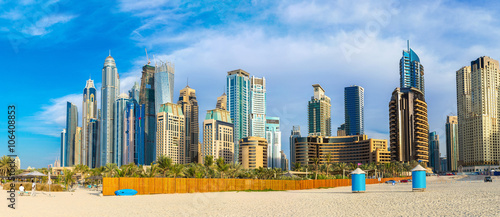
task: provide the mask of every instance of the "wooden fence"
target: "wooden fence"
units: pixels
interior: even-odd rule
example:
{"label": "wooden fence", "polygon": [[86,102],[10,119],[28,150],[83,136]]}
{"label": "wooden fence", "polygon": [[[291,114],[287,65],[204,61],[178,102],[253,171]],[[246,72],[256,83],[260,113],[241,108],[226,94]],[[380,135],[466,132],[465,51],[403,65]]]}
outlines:
{"label": "wooden fence", "polygon": [[[184,193],[211,192],[234,191],[257,190],[298,190],[320,188],[327,188],[345,186],[351,186],[351,179],[345,179],[308,180],[270,180],[248,179],[218,179],[196,178],[103,178],[103,195],[115,195],[114,192],[120,189],[133,189],[138,191],[138,194],[161,194]],[[383,178],[380,182],[376,179],[366,179],[366,184],[371,184],[382,183],[389,180],[396,180],[409,179],[409,177],[404,178]]]}

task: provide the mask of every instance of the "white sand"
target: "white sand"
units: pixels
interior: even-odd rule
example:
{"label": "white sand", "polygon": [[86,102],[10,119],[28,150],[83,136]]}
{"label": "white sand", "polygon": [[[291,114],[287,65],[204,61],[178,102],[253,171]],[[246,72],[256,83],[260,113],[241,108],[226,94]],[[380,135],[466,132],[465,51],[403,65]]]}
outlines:
{"label": "white sand", "polygon": [[[442,184],[438,182],[449,180],[467,180],[471,178],[455,177],[428,177],[427,192],[411,192],[411,183],[393,185],[383,184],[367,185],[366,193],[351,193],[350,187],[341,187],[337,188],[293,191],[259,192],[227,192],[184,194],[144,195],[129,197],[97,196],[95,192],[80,190],[74,193],[61,192],[53,193],[54,197],[40,194],[35,197],[21,197],[16,210],[9,210],[5,201],[0,209],[0,216],[152,216],[302,216],[306,215],[313,216],[435,216],[500,216],[500,178],[494,177],[494,183],[483,183],[481,175],[477,181]],[[8,195],[4,193],[4,200]]]}

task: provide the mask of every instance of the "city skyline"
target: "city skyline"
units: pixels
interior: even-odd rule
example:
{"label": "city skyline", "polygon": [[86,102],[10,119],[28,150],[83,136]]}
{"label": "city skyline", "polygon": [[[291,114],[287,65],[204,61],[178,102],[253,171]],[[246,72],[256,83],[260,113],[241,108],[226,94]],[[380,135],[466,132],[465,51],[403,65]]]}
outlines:
{"label": "city skyline", "polygon": [[[130,19],[129,29],[118,25],[115,35],[106,35],[109,39],[100,36],[83,34],[71,40],[49,40],[75,29],[76,24],[86,23],[81,12],[62,7],[57,15],[64,16],[57,23],[30,29],[28,33],[20,33],[28,42],[21,43],[14,49],[14,44],[5,37],[1,46],[12,53],[5,58],[6,71],[17,71],[12,67],[27,59],[31,61],[26,70],[36,72],[41,75],[33,74],[19,87],[7,83],[7,87],[17,92],[7,97],[6,103],[14,103],[20,108],[19,137],[23,145],[19,147],[19,155],[23,161],[23,166],[41,167],[54,162],[60,150],[60,133],[64,126],[65,101],[73,102],[81,112],[81,90],[90,74],[95,80],[98,98],[101,93],[100,67],[110,48],[121,76],[121,92],[128,91],[134,82],[140,81],[141,67],[146,64],[144,47],[156,54],[156,58],[172,59],[176,64],[175,94],[189,77],[191,86],[197,90],[201,114],[213,107],[213,98],[221,95],[225,80],[225,73],[236,68],[242,68],[260,77],[266,77],[268,97],[268,115],[281,117],[282,132],[288,133],[293,125],[300,125],[304,135],[307,129],[307,118],[300,115],[307,110],[306,103],[310,96],[310,84],[320,83],[332,100],[332,125],[334,129],[343,123],[342,89],[354,82],[365,88],[365,117],[366,133],[371,138],[388,139],[387,97],[398,84],[398,60],[408,38],[412,43],[412,47],[425,65],[426,99],[428,103],[430,128],[444,138],[444,125],[447,115],[456,111],[455,71],[480,56],[489,56],[494,59],[499,59],[498,46],[491,46],[490,36],[479,34],[469,39],[448,39],[447,34],[454,32],[463,33],[469,25],[455,25],[453,22],[472,24],[468,20],[484,20],[480,24],[483,28],[497,30],[493,25],[497,19],[490,16],[494,7],[484,8],[457,2],[445,3],[436,3],[420,12],[428,17],[421,22],[404,22],[409,27],[396,31],[400,24],[399,18],[411,8],[413,4],[391,5],[384,3],[372,3],[373,11],[360,13],[348,24],[331,17],[306,28],[313,31],[326,26],[338,25],[348,36],[343,38],[341,31],[333,32],[334,39],[325,39],[323,34],[318,35],[303,33],[304,38],[295,37],[279,42],[303,27],[288,11],[301,6],[309,11],[323,8],[350,8],[349,3],[303,2],[269,6],[280,9],[275,16],[280,24],[290,27],[290,33],[283,35],[272,35],[277,27],[270,28],[262,23],[248,24],[255,32],[242,31],[234,35],[227,34],[233,21],[227,20],[214,24],[213,28],[201,26],[175,34],[165,41],[157,40],[160,36],[148,33],[139,20],[152,21],[155,15],[140,15],[139,11],[148,9],[123,2],[113,5],[107,5],[115,11],[97,11],[98,16],[108,12],[111,20]],[[381,32],[362,48],[363,52],[355,52],[348,59],[339,44],[357,45],[347,38],[356,34],[355,30],[364,31],[366,26],[378,12],[396,10],[387,23],[380,24]],[[429,22],[451,22],[440,15],[444,8],[447,14],[465,14],[459,19],[443,26],[453,26],[458,29],[431,30],[436,27]],[[243,57],[212,46],[210,42],[219,46],[222,41],[231,45],[242,44],[236,51],[249,54]],[[197,30],[213,35],[197,42],[194,36],[184,39],[181,35]],[[280,56],[272,52],[275,43],[293,57]],[[371,67],[353,66],[353,61],[372,56],[367,63]],[[6,79],[15,81],[23,77],[8,72]],[[50,52],[39,49],[50,45],[57,45],[57,49]],[[284,151],[289,154],[287,138],[282,136]],[[96,43],[80,52],[70,52],[91,43]],[[313,39],[328,50],[314,48]],[[304,21],[311,21],[307,13],[294,12],[304,16]],[[210,87],[202,84],[209,79],[215,81]],[[239,12],[234,20],[242,22],[240,16],[246,12]],[[477,13],[463,13],[464,6]],[[162,27],[166,23],[152,23],[154,28]],[[213,59],[202,60],[207,53],[213,55]],[[90,29],[100,29],[108,25],[101,24]],[[260,56],[268,50],[274,59],[267,55]],[[433,32],[427,36],[416,32]],[[415,28],[412,32],[402,33],[409,28]],[[13,15],[18,7],[10,7]],[[354,4],[353,10],[363,10]],[[300,46],[298,50],[287,44]],[[199,55],[189,56],[204,49]],[[445,150],[443,141],[439,150]],[[75,69],[67,74],[67,68]],[[55,88],[46,88],[47,83]],[[11,19],[2,18],[3,23]],[[214,29],[226,30],[218,33]],[[348,60],[352,64],[341,64]],[[329,78],[342,75],[334,80]],[[219,4],[220,8],[229,7]],[[376,79],[376,84],[369,84]],[[328,57],[315,59],[319,56]],[[22,95],[22,101],[17,100]]]}

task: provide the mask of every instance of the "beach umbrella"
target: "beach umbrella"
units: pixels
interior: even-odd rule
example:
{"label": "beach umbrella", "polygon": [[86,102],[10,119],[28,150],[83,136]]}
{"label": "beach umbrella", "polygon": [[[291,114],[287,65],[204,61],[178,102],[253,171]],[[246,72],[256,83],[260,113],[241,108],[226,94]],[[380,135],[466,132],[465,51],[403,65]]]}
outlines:
{"label": "beach umbrella", "polygon": [[30,173],[25,174],[25,176],[31,176],[35,177],[44,176],[48,176],[44,174],[37,171],[35,171]]}

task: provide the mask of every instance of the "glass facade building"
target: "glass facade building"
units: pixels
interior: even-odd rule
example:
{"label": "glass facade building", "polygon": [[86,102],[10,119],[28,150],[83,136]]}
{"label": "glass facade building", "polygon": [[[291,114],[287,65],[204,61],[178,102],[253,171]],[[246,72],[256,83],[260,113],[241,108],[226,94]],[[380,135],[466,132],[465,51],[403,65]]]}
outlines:
{"label": "glass facade building", "polygon": [[400,88],[408,88],[413,87],[420,90],[425,96],[424,70],[424,68],[420,61],[418,56],[409,46],[409,41],[408,43],[407,50],[403,50],[402,57],[400,60]]}
{"label": "glass facade building", "polygon": [[364,135],[364,88],[354,85],[349,87],[345,87],[344,92],[345,119],[345,126],[344,130],[346,135]]}
{"label": "glass facade building", "polygon": [[95,168],[100,166],[99,159],[100,161],[99,153],[100,155],[99,136],[99,120],[95,118],[89,120],[87,127],[89,145],[88,146],[88,157],[87,161],[89,168]]}
{"label": "glass facade building", "polygon": [[73,166],[75,163],[75,137],[78,125],[78,111],[77,106],[70,102],[67,102],[66,128],[65,147],[64,166]]}
{"label": "glass facade building", "polygon": [[[86,81],[86,85],[83,91],[82,115],[82,144],[81,159],[81,163],[90,167],[89,158],[90,143],[89,139],[93,137],[89,133],[89,129],[88,125],[91,119],[97,118],[97,91],[94,85],[94,81],[90,79]],[[94,132],[97,133],[99,132]]]}
{"label": "glass facade building", "polygon": [[[148,65],[144,65],[142,69],[142,73],[140,90],[139,95],[139,103],[143,108],[144,114],[144,118],[140,120],[144,131],[144,143],[144,164],[149,165],[155,161],[156,145],[156,123],[155,100],[155,85],[154,81],[155,67]],[[140,160],[140,154],[138,158]]]}
{"label": "glass facade building", "polygon": [[249,133],[249,125],[250,103],[250,82],[249,73],[243,70],[239,69],[228,72],[227,77],[227,108],[230,113],[232,122],[234,126],[234,159],[236,162],[239,158],[239,140],[242,138],[248,137]]}
{"label": "glass facade building", "polygon": [[259,78],[252,76],[250,80],[250,111],[249,122],[250,126],[249,128],[250,132],[250,136],[265,138],[266,130],[266,82],[265,78]]}
{"label": "glass facade building", "polygon": [[65,158],[66,160],[66,129],[63,129],[61,132],[61,154],[60,152],[61,166],[63,166],[64,167],[66,163]]}
{"label": "glass facade building", "polygon": [[434,172],[440,172],[440,165],[441,165],[440,161],[439,142],[439,136],[436,132],[433,132],[429,133],[429,166],[432,167]]}
{"label": "glass facade building", "polygon": [[128,151],[125,146],[126,142],[126,132],[127,128],[126,121],[127,123],[126,115],[127,105],[130,101],[127,94],[121,94],[116,101],[114,107],[116,109],[114,113],[114,131],[115,129],[114,135],[113,152],[114,154],[112,163],[116,163],[119,168],[128,157],[124,151]]}
{"label": "glass facade building", "polygon": [[115,110],[114,106],[120,92],[120,86],[119,77],[116,66],[115,60],[109,55],[105,60],[105,62],[102,71],[101,103],[101,118],[99,123],[101,124],[100,129],[100,145],[101,151],[100,156],[101,158],[100,162],[102,166],[106,165],[108,163],[117,163],[114,159],[116,155],[114,152],[114,148],[115,128],[115,123],[114,119],[115,115]]}
{"label": "glass facade building", "polygon": [[330,98],[325,95],[325,90],[318,84],[313,84],[314,91],[314,95],[311,99],[308,104],[308,118],[309,134],[312,134],[320,136],[331,136],[331,103]]}
{"label": "glass facade building", "polygon": [[180,95],[177,104],[181,106],[185,119],[185,143],[184,141],[185,149],[185,156],[184,156],[186,163],[197,162],[198,160],[198,140],[199,140],[198,103],[196,97],[196,91],[188,86],[187,86],[180,91]]}
{"label": "glass facade building", "polygon": [[267,141],[268,145],[268,152],[267,150],[268,158],[268,167],[271,168],[282,168],[281,161],[281,141],[280,122],[280,118],[278,117],[267,117],[266,120],[266,128],[265,137]]}
{"label": "glass facade building", "polygon": [[173,103],[174,85],[174,76],[175,70],[173,64],[166,62],[167,63],[162,63],[158,66],[156,66],[154,76],[154,82],[155,112],[159,112],[160,106],[166,103]]}
{"label": "glass facade building", "polygon": [[293,129],[291,130],[290,141],[290,161],[292,165],[296,162],[295,154],[296,152],[296,145],[295,145],[297,141],[296,139],[300,137],[302,137],[301,134],[300,130],[300,126],[293,126]]}

